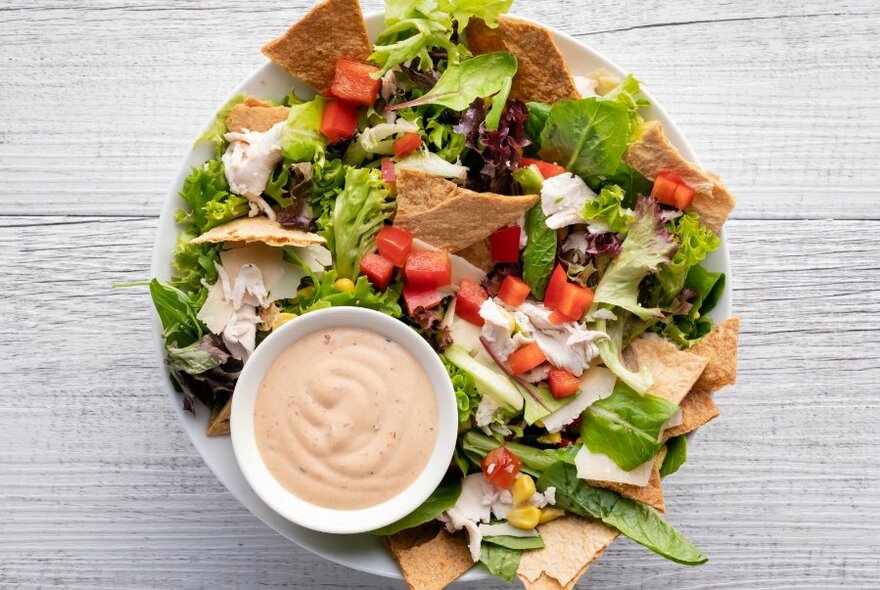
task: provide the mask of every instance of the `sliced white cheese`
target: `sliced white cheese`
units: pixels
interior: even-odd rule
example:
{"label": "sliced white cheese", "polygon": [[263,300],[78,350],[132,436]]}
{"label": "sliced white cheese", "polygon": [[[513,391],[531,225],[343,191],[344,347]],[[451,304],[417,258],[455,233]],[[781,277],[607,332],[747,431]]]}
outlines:
{"label": "sliced white cheese", "polygon": [[234,313],[233,303],[225,298],[222,283],[219,279],[208,288],[208,296],[198,313],[197,318],[205,324],[212,333],[217,334],[221,333],[229,322]]}
{"label": "sliced white cheese", "polygon": [[482,536],[499,536],[522,537],[526,538],[540,536],[536,529],[527,530],[518,528],[513,526],[508,523],[499,523],[497,524],[479,524],[478,529]]}
{"label": "sliced white cheese", "polygon": [[606,455],[592,452],[584,445],[575,457],[575,462],[578,478],[588,480],[595,480],[629,484],[642,487],[648,485],[655,460],[654,458],[630,471],[625,471],[615,464],[613,460]]}
{"label": "sliced white cheese", "polygon": [[671,416],[664,424],[661,430],[664,430],[677,427],[681,425],[683,421],[683,416],[680,408],[676,413]]}
{"label": "sliced white cheese", "polygon": [[263,244],[253,244],[223,251],[220,255],[222,265],[229,277],[230,284],[234,284],[240,270],[245,264],[253,264],[259,268],[262,274],[264,284],[269,294],[268,302],[295,297],[300,282],[305,275],[304,271],[292,264],[284,261],[282,249],[273,247]]}
{"label": "sliced white cheese", "polygon": [[578,418],[583,411],[595,402],[609,396],[612,392],[616,382],[616,377],[609,369],[602,367],[592,367],[583,372],[580,378],[580,393],[570,402],[541,420],[549,432],[557,432]]}

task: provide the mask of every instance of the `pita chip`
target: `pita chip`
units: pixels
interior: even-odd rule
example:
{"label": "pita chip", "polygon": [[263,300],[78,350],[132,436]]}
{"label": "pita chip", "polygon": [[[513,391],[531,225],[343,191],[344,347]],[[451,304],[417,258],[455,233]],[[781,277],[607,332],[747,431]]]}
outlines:
{"label": "pita chip", "polygon": [[713,392],[736,382],[738,333],[740,321],[738,317],[733,317],[718,325],[695,345],[689,349],[688,353],[707,359],[706,368],[694,387],[709,392]]}
{"label": "pita chip", "polygon": [[468,47],[474,55],[478,55],[496,51],[508,51],[517,57],[518,65],[511,92],[511,96],[527,102],[534,101],[552,104],[562,99],[576,99],[580,97],[571,74],[561,53],[553,40],[552,35],[544,28],[535,24],[511,18],[499,18],[497,28],[491,29],[482,20],[474,19],[470,21],[466,30]]}
{"label": "pita chip", "polygon": [[545,548],[523,552],[517,574],[527,590],[571,589],[593,562],[602,554],[618,535],[617,531],[596,520],[590,520],[570,515],[542,524],[538,529],[545,544]]}
{"label": "pita chip", "polygon": [[232,401],[231,396],[215,417],[211,419],[207,428],[206,433],[209,436],[218,436],[225,435],[230,433],[230,424]]}
{"label": "pita chip", "polygon": [[735,205],[735,200],[716,175],[704,171],[694,164],[686,160],[665,135],[661,124],[656,121],[649,121],[644,124],[641,136],[628,148],[623,157],[625,163],[653,181],[660,171],[668,170],[677,173],[696,193],[693,202],[687,209],[698,214],[702,223],[717,233],[721,228]]}
{"label": "pita chip", "polygon": [[654,463],[648,485],[642,486],[612,482],[587,480],[591,486],[608,489],[616,492],[621,495],[646,504],[653,507],[661,512],[665,512],[665,503],[663,494],[659,469],[662,462],[662,458],[657,458]]}
{"label": "pita chip", "polygon": [[293,75],[308,83],[320,93],[324,92],[332,85],[337,59],[345,58],[366,63],[371,53],[371,46],[358,0],[325,0],[317,5],[280,37],[266,44],[262,49],[264,55]]}
{"label": "pita chip", "polygon": [[231,132],[242,132],[246,130],[260,132],[266,131],[279,122],[286,121],[289,113],[289,107],[275,106],[254,97],[248,97],[241,103],[232,108],[226,120],[227,130]]}
{"label": "pita chip", "polygon": [[684,399],[681,403],[682,421],[680,425],[665,430],[662,436],[666,439],[689,433],[706,424],[720,415],[719,411],[712,398],[711,394],[699,388],[694,388]]}
{"label": "pita chip", "polygon": [[474,565],[466,540],[462,535],[453,535],[431,523],[427,526],[402,531],[386,538],[387,545],[392,556],[398,564],[410,590],[441,590],[454,581]]}
{"label": "pita chip", "polygon": [[484,239],[456,252],[455,253],[486,273],[492,268],[493,264],[491,258],[491,247],[488,239]]}
{"label": "pita chip", "polygon": [[653,336],[643,336],[633,341],[625,353],[626,360],[639,369],[647,365],[651,370],[653,382],[647,392],[679,405],[693,387],[706,367],[708,361],[704,358],[679,349],[672,343]]}
{"label": "pita chip", "polygon": [[240,218],[216,227],[191,240],[194,244],[207,243],[242,242],[247,243],[260,242],[274,247],[293,246],[306,246],[324,243],[324,239],[318,235],[298,230],[283,228],[280,224],[262,216]]}
{"label": "pita chip", "polygon": [[461,187],[447,180],[416,171],[402,170],[397,174],[397,211],[394,224],[435,247],[455,252],[466,248],[489,237],[496,230],[516,222],[522,214],[539,200],[539,195],[508,196],[491,193],[478,193]]}

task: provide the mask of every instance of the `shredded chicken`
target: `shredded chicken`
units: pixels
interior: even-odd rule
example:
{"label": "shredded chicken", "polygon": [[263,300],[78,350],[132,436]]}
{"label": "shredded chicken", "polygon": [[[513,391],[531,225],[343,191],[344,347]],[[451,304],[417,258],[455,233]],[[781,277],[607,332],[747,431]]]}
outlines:
{"label": "shredded chicken", "polygon": [[270,305],[261,270],[255,264],[246,264],[241,267],[233,284],[230,283],[228,274],[221,264],[214,262],[218,275],[217,284],[209,286],[209,298],[220,298],[223,304],[231,307],[231,314],[224,326],[211,326],[212,331],[220,333],[227,348],[235,358],[246,360],[255,349],[256,329],[264,321],[258,312],[258,308],[265,308]]}
{"label": "shredded chicken", "polygon": [[541,192],[541,207],[547,217],[546,226],[552,229],[559,229],[574,224],[585,222],[580,213],[585,203],[594,199],[596,195],[581,178],[569,173],[564,173],[544,180]]}
{"label": "shredded chicken", "polygon": [[254,216],[262,212],[274,221],[276,217],[271,207],[261,196],[266,187],[273,169],[282,160],[281,147],[281,137],[287,121],[281,121],[265,132],[244,131],[227,133],[225,137],[230,143],[222,158],[226,177],[232,192],[246,197],[250,203],[250,216]]}

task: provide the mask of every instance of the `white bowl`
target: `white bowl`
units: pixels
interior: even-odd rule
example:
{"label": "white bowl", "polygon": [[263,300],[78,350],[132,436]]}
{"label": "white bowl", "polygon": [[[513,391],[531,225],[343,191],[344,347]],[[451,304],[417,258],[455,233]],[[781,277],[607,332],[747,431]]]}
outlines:
{"label": "white bowl", "polygon": [[[353,307],[334,307],[305,314],[283,325],[263,341],[248,360],[236,384],[233,399],[230,425],[233,449],[241,471],[256,494],[277,513],[293,523],[320,532],[342,534],[363,533],[383,527],[396,521],[413,511],[436,489],[450,465],[457,437],[458,416],[455,393],[448,375],[439,357],[429,344],[412,329],[400,321],[377,311]],[[265,464],[258,448],[254,424],[254,412],[258,391],[266,373],[276,358],[292,344],[307,335],[333,327],[349,327],[370,330],[394,341],[410,352],[426,373],[436,398],[438,419],[435,445],[426,465],[418,477],[403,491],[382,503],[362,509],[340,510],[314,505],[291,493],[276,480]]]}
{"label": "white bowl", "polygon": [[[389,555],[381,538],[366,534],[345,536],[324,534],[301,527],[279,515],[254,493],[238,466],[229,437],[207,437],[205,433],[209,412],[203,407],[197,407],[197,417],[183,410],[181,397],[172,386],[164,365],[165,351],[163,344],[161,324],[154,313],[154,331],[156,340],[157,368],[165,384],[169,402],[180,417],[182,426],[207,465],[230,492],[250,511],[270,527],[307,550],[340,564],[360,571],[393,578],[401,578],[399,568]],[[179,231],[174,220],[174,212],[183,205],[178,193],[191,167],[200,164],[213,157],[212,148],[204,144],[193,149],[183,157],[178,175],[170,188],[159,221],[151,268],[153,276],[166,281],[170,276],[170,263]],[[299,92],[312,92],[309,88],[279,67],[267,62],[244,80],[219,104],[217,110],[232,97],[242,92],[282,100],[293,86]],[[602,67],[617,76],[627,72],[599,53],[565,33],[548,28],[574,74],[586,74]],[[729,317],[731,312],[730,264],[726,239],[722,230],[720,247],[709,255],[703,264],[710,270],[726,272],[729,284],[717,306],[710,315],[719,322]],[[645,118],[661,121],[667,136],[686,158],[697,161],[696,154],[665,111],[660,107],[647,90],[644,94],[653,103]],[[384,13],[372,13],[365,17],[368,31],[373,39],[382,31]],[[465,574],[461,581],[472,581],[491,577],[483,567],[477,567]],[[213,123],[215,112],[205,114],[205,124],[199,135]],[[639,64],[628,64],[637,77]],[[254,39],[255,53],[264,39]]]}

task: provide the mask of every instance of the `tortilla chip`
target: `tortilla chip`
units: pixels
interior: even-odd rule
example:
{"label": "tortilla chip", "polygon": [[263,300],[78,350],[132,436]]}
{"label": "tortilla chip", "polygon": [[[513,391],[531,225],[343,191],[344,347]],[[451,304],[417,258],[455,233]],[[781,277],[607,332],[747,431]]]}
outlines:
{"label": "tortilla chip", "polygon": [[248,97],[243,103],[235,106],[230,112],[226,120],[227,130],[231,132],[242,132],[246,130],[261,132],[267,131],[274,125],[287,119],[289,112],[289,107],[277,106],[277,107],[253,97]]}
{"label": "tortilla chip", "polygon": [[685,160],[677,148],[671,144],[665,135],[661,124],[656,121],[649,121],[644,124],[641,136],[628,148],[623,157],[623,162],[653,181],[659,172],[665,170],[675,172],[696,192],[693,202],[686,210],[697,213],[702,223],[717,233],[721,228],[735,205],[735,200],[716,175],[704,171],[694,164]]}
{"label": "tortilla chip", "polygon": [[665,512],[665,503],[663,494],[659,469],[662,462],[662,458],[657,458],[654,463],[649,482],[647,486],[637,486],[623,483],[587,480],[590,485],[615,491],[621,495],[646,504],[653,507],[661,512]]}
{"label": "tortilla chip", "polygon": [[206,243],[240,242],[247,243],[260,242],[274,247],[291,246],[307,246],[322,243],[326,240],[320,236],[298,230],[287,229],[263,216],[241,218],[216,227],[190,241],[195,244]]}
{"label": "tortilla chip", "polygon": [[320,93],[324,93],[332,84],[337,59],[345,58],[366,63],[371,53],[371,45],[358,0],[326,0],[316,6],[283,35],[262,47],[263,54],[295,76],[308,83]]}
{"label": "tortilla chip", "polygon": [[625,352],[625,358],[637,371],[645,366],[650,367],[653,381],[648,393],[665,399],[678,405],[691,390],[705,368],[708,361],[704,358],[678,349],[674,344],[656,337],[644,336],[635,340]]}
{"label": "tortilla chip", "polygon": [[491,247],[488,239],[484,239],[456,252],[455,253],[486,273],[494,266],[491,259]]}
{"label": "tortilla chip", "polygon": [[738,317],[733,317],[718,325],[687,352],[705,358],[708,362],[704,371],[694,386],[710,393],[736,383],[738,334],[740,321]]}
{"label": "tortilla chip", "polygon": [[527,102],[534,101],[552,104],[560,100],[580,98],[571,73],[551,34],[544,27],[512,18],[500,18],[496,29],[491,29],[482,20],[472,19],[466,28],[468,49],[475,55],[498,51],[508,51],[517,57],[518,65],[511,92],[511,96]]}
{"label": "tortilla chip", "polygon": [[490,193],[479,193],[465,189],[449,181],[416,171],[400,170],[396,177],[398,207],[394,224],[433,246],[455,252],[487,238],[496,230],[516,222],[522,214],[539,200],[539,195],[507,196]]}
{"label": "tortilla chip", "polygon": [[474,565],[466,540],[462,535],[451,535],[443,529],[438,531],[436,525],[432,523],[427,526],[402,531],[386,538],[387,545],[392,556],[398,564],[406,582],[411,590],[440,590],[454,581]]}
{"label": "tortilla chip", "polygon": [[523,552],[517,574],[527,590],[531,589],[572,588],[593,562],[599,557],[618,535],[617,531],[596,520],[591,520],[571,515],[567,515],[542,525],[538,529],[545,544],[545,548]]}
{"label": "tortilla chip", "polygon": [[682,423],[675,427],[665,430],[663,434],[665,439],[689,433],[704,425],[720,415],[719,411],[712,398],[711,394],[704,390],[695,387],[684,399],[679,406],[682,412]]}
{"label": "tortilla chip", "polygon": [[230,424],[232,401],[231,396],[230,398],[214,418],[210,421],[206,431],[207,436],[215,436],[226,435],[230,433]]}

